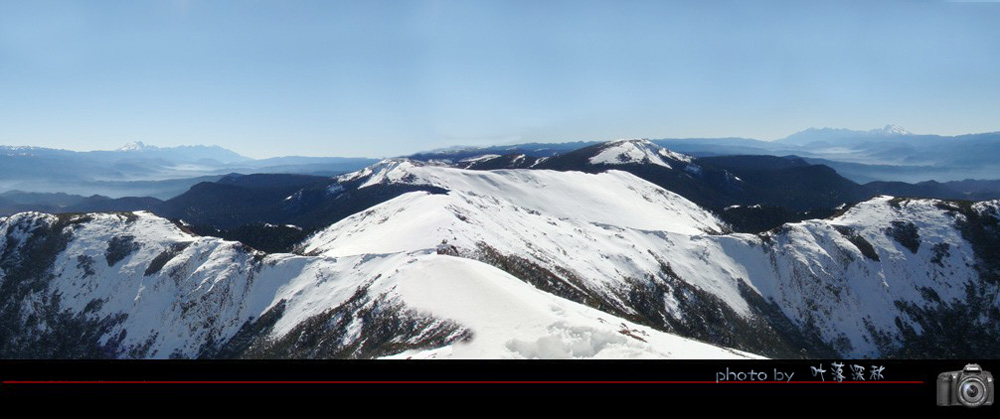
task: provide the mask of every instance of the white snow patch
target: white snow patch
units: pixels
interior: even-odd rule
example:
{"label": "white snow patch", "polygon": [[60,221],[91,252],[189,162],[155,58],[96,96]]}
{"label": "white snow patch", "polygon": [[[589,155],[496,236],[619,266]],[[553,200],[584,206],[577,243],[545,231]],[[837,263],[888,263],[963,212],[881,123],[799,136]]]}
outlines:
{"label": "white snow patch", "polygon": [[665,167],[671,168],[668,160],[687,162],[692,162],[690,157],[666,149],[646,139],[639,140],[618,140],[607,143],[601,152],[590,158],[589,163],[594,164],[606,164],[610,165],[627,164],[653,164]]}
{"label": "white snow patch", "polygon": [[501,157],[500,155],[493,154],[484,155],[475,157],[468,158],[460,160],[460,162],[467,163],[476,163],[483,162],[495,159]]}
{"label": "white snow patch", "polygon": [[418,258],[418,263],[406,265],[393,277],[396,292],[409,307],[451,320],[473,331],[473,340],[457,343],[444,350],[400,354],[408,357],[499,358],[750,358],[754,355],[712,346],[658,331],[620,319],[603,312],[541,292],[532,286],[493,267],[476,261],[445,256],[429,255]]}

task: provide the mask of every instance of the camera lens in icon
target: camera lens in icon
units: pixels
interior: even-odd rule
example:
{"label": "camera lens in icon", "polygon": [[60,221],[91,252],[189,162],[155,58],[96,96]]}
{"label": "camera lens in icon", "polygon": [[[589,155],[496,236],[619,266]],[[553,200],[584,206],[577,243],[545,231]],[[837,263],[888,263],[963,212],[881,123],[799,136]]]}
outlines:
{"label": "camera lens in icon", "polygon": [[986,393],[984,385],[980,380],[971,377],[961,381],[959,393],[959,399],[962,404],[968,406],[978,406],[982,404],[985,399]]}

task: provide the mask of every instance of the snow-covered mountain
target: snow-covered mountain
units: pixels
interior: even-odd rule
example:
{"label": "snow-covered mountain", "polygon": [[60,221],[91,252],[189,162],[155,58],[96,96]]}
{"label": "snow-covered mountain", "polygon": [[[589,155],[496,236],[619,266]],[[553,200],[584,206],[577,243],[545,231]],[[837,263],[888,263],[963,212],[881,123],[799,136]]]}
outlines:
{"label": "snow-covered mountain", "polygon": [[333,258],[275,254],[267,255],[235,242],[193,236],[171,222],[147,213],[101,214],[55,216],[38,213],[24,213],[0,220],[6,239],[0,243],[0,352],[6,358],[67,358],[90,357],[148,358],[183,357],[416,357],[503,358],[622,357],[741,358],[751,355],[685,339],[544,293],[500,270],[477,261],[423,251],[357,255]]}
{"label": "snow-covered mountain", "polygon": [[[875,181],[899,181],[912,183],[933,180],[941,182],[971,179],[994,180],[999,170],[995,156],[1000,148],[1000,133],[995,132],[950,136],[915,134],[897,125],[890,124],[881,128],[858,130],[838,128],[811,128],[797,132],[777,141],[763,141],[744,138],[717,138],[655,139],[651,141],[670,150],[699,158],[718,156],[750,155],[783,157],[796,156],[808,159],[811,163],[828,165],[844,176],[860,184]],[[416,160],[444,162],[462,167],[491,170],[502,168],[525,168],[533,165],[516,166],[500,158],[493,159],[487,164],[479,163],[468,166],[460,166],[459,162],[489,155],[511,157],[523,154],[529,160],[540,160],[567,155],[583,148],[603,144],[595,141],[558,144],[541,144],[535,143],[493,147],[472,147],[415,154],[409,157]]]}
{"label": "snow-covered mountain", "polygon": [[140,141],[132,141],[117,149],[116,151],[125,152],[131,152],[138,151],[138,152],[150,150],[155,150],[159,147],[151,146],[147,145]]}
{"label": "snow-covered mountain", "polygon": [[911,135],[913,134],[902,127],[894,124],[889,124],[884,127],[880,129],[873,129],[869,131],[874,134],[889,135]]}
{"label": "snow-covered mountain", "polygon": [[[963,321],[970,327],[984,328],[997,311],[995,269],[986,253],[997,239],[995,201],[970,206],[938,200],[901,200],[883,196],[860,204],[831,219],[790,224],[777,231],[761,234],[719,234],[724,227],[711,215],[679,196],[659,189],[627,173],[614,171],[597,174],[518,171],[473,172],[397,161],[380,171],[358,172],[373,184],[395,181],[432,184],[450,190],[447,194],[410,193],[348,218],[313,236],[301,249],[308,254],[334,256],[433,249],[491,263],[543,290],[669,331],[772,356],[819,355],[862,356],[940,356],[974,349],[926,344],[947,335],[923,335],[942,316],[976,307]],[[982,335],[989,343],[998,341],[996,330]]]}
{"label": "snow-covered mountain", "polygon": [[[401,185],[423,188],[392,197],[334,223],[300,243],[297,254],[263,253],[236,242],[192,235],[185,227],[147,213],[52,215],[28,212],[0,219],[0,322],[0,353],[7,357],[658,357],[744,357],[751,353],[775,357],[992,357],[1000,337],[998,289],[1000,282],[1000,201],[974,203],[880,197],[849,207],[836,217],[793,223],[763,234],[731,234],[717,217],[684,198],[624,171],[466,170],[394,158],[339,178],[324,192],[334,197]],[[635,154],[637,164],[663,168],[646,154]],[[655,151],[664,164],[683,163]]]}
{"label": "snow-covered mountain", "polygon": [[792,213],[816,210],[828,210],[848,202],[856,202],[871,197],[862,187],[840,176],[829,167],[814,165],[794,156],[779,157],[765,156],[725,156],[696,158],[672,151],[648,140],[619,140],[587,147],[537,162],[531,168],[596,173],[612,170],[626,171],[649,182],[676,193],[707,209],[720,213],[726,208],[735,205],[747,206],[764,205]]}
{"label": "snow-covered mountain", "polygon": [[612,165],[629,164],[654,164],[671,169],[670,161],[681,161],[689,164],[693,158],[669,150],[653,143],[647,139],[631,140],[618,140],[603,144],[599,152],[589,159],[589,163],[594,164]]}
{"label": "snow-covered mountain", "polygon": [[94,159],[101,161],[114,161],[134,159],[145,160],[158,160],[162,163],[179,164],[186,164],[221,165],[252,161],[252,159],[242,156],[230,150],[217,146],[192,146],[160,147],[145,144],[141,141],[132,141],[115,150],[107,151],[94,151],[79,153],[80,157]]}

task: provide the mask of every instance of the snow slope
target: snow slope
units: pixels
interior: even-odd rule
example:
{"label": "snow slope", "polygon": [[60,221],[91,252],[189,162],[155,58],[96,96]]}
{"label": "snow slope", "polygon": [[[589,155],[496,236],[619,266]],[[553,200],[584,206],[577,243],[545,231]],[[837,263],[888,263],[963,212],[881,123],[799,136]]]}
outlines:
{"label": "snow slope", "polygon": [[0,354],[9,357],[420,357],[532,358],[537,357],[747,357],[724,347],[778,357],[980,356],[995,354],[1000,303],[1000,270],[990,256],[1000,244],[998,201],[971,203],[879,197],[853,206],[834,218],[789,224],[767,234],[723,234],[725,227],[714,216],[675,194],[619,170],[596,174],[539,170],[470,171],[393,159],[340,178],[341,194],[383,184],[430,185],[447,193],[410,192],[357,213],[319,232],[301,244],[301,254],[263,254],[236,242],[195,236],[168,221],[146,213],[59,215],[24,213],[0,219],[6,238],[0,242]]}
{"label": "snow slope", "polygon": [[[329,257],[310,257],[285,254],[263,254],[236,242],[193,236],[171,222],[147,213],[61,215],[23,213],[0,220],[8,239],[0,241],[0,300],[5,328],[0,333],[0,353],[7,357],[113,357],[144,358],[337,356],[342,357],[396,356],[477,358],[588,357],[746,357],[750,355],[703,344],[659,331],[542,292],[500,270],[480,262],[423,251]],[[307,346],[302,339],[318,338]]]}
{"label": "snow slope", "polygon": [[[645,229],[651,229],[688,234],[702,234],[722,230],[722,225],[713,215],[676,194],[650,184],[628,173],[617,171],[595,174],[538,170],[515,170],[475,171],[433,166],[407,160],[387,160],[369,168],[341,177],[341,181],[362,181],[360,188],[383,183],[403,183],[435,186],[449,190],[449,204],[479,207],[490,205],[501,205],[516,212],[541,213],[551,218],[580,220],[584,222]],[[417,226],[427,223],[409,223]]]}
{"label": "snow slope", "polygon": [[[722,230],[723,226],[713,215],[681,197],[624,172],[611,171],[600,174],[530,170],[471,171],[440,167],[407,165],[403,162],[384,173],[376,171],[367,175],[380,181],[395,178],[447,188],[448,194],[409,193],[351,216],[312,236],[301,246],[304,253],[335,257],[359,254],[410,251],[431,251],[450,247],[465,253],[497,252],[502,255],[528,257],[544,269],[564,271],[580,281],[567,280],[569,286],[599,297],[627,313],[634,313],[623,294],[631,287],[622,278],[641,279],[661,273],[663,259],[678,251],[692,253],[707,252],[705,236]],[[724,296],[743,314],[749,311],[740,298],[737,284],[723,272],[739,268],[735,265],[720,265],[705,269],[702,263],[691,263],[681,260],[673,267],[688,275],[697,286]]]}
{"label": "snow slope", "polygon": [[500,270],[477,261],[447,256],[427,255],[419,259],[420,263],[405,266],[386,280],[395,287],[390,295],[397,296],[414,309],[452,320],[475,331],[475,337],[470,341],[430,350],[414,351],[398,355],[409,357],[504,358],[707,358],[738,358],[750,355],[685,339],[611,316],[598,310],[565,300],[543,292]]}
{"label": "snow slope", "polygon": [[[791,224],[769,234],[705,234],[723,229],[715,218],[681,198],[622,172],[611,171],[597,175],[520,170],[481,172],[401,164],[393,167],[393,175],[369,174],[383,183],[395,179],[435,185],[449,190],[448,195],[408,194],[369,209],[315,234],[301,248],[309,254],[338,256],[367,253],[433,250],[480,260],[496,265],[541,289],[667,330],[722,342],[737,340],[740,348],[767,353],[769,342],[742,335],[738,325],[717,322],[746,322],[750,328],[762,328],[789,346],[813,345],[809,351],[846,356],[879,356],[902,350],[913,333],[921,334],[927,318],[921,312],[956,310],[967,301],[970,287],[993,297],[992,310],[1000,306],[996,298],[997,285],[983,282],[977,269],[977,251],[958,226],[966,216],[948,208],[946,202],[934,200],[901,200],[883,196],[857,205],[836,218]],[[996,218],[994,206],[979,203],[975,210]],[[799,330],[789,336],[780,324],[787,321]],[[979,321],[986,321],[991,308],[985,307]],[[776,304],[777,313],[766,304]]]}
{"label": "snow slope", "polygon": [[627,140],[623,139],[604,144],[601,151],[589,159],[590,164],[605,164],[609,165],[630,164],[654,164],[671,169],[670,161],[681,161],[687,163],[692,161],[691,157],[668,150],[646,139],[636,140]]}
{"label": "snow slope", "polygon": [[[967,285],[980,283],[974,249],[955,226],[955,216],[940,208],[941,200],[896,200],[890,197],[879,197],[857,205],[842,215],[831,220],[813,220],[785,226],[781,232],[770,237],[773,241],[764,257],[771,259],[771,268],[751,273],[749,280],[759,292],[777,302],[787,315],[799,323],[816,327],[828,341],[841,343],[843,353],[859,356],[879,356],[884,350],[878,343],[880,332],[895,336],[900,332],[897,319],[907,324],[914,319],[898,307],[902,302],[930,308],[936,299],[947,305],[966,300]],[[894,224],[914,226],[919,238],[919,247],[914,253],[891,235]],[[877,260],[866,255],[862,248],[868,242]]]}

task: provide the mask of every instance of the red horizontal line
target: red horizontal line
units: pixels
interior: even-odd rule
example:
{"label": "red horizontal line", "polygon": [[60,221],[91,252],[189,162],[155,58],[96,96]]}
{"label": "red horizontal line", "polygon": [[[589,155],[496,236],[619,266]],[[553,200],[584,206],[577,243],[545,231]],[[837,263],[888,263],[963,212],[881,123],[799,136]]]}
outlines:
{"label": "red horizontal line", "polygon": [[630,385],[639,384],[644,385],[667,384],[838,384],[924,384],[924,381],[845,381],[839,383],[835,381],[719,381],[607,381],[597,380],[585,381],[555,380],[540,380],[536,381],[522,380],[499,381],[489,380],[346,380],[320,381],[280,381],[258,380],[235,381],[225,380],[190,381],[184,380],[167,381],[159,380],[140,381],[128,380],[107,380],[103,381],[91,380],[55,380],[51,381],[33,380],[11,380],[1,382],[8,385],[35,385],[39,384],[56,385],[97,385],[101,384],[124,385],[175,385],[179,384],[186,385],[206,384],[211,385],[293,385],[356,384],[383,385],[470,384],[512,384],[516,385],[527,384],[570,384],[593,385]]}

